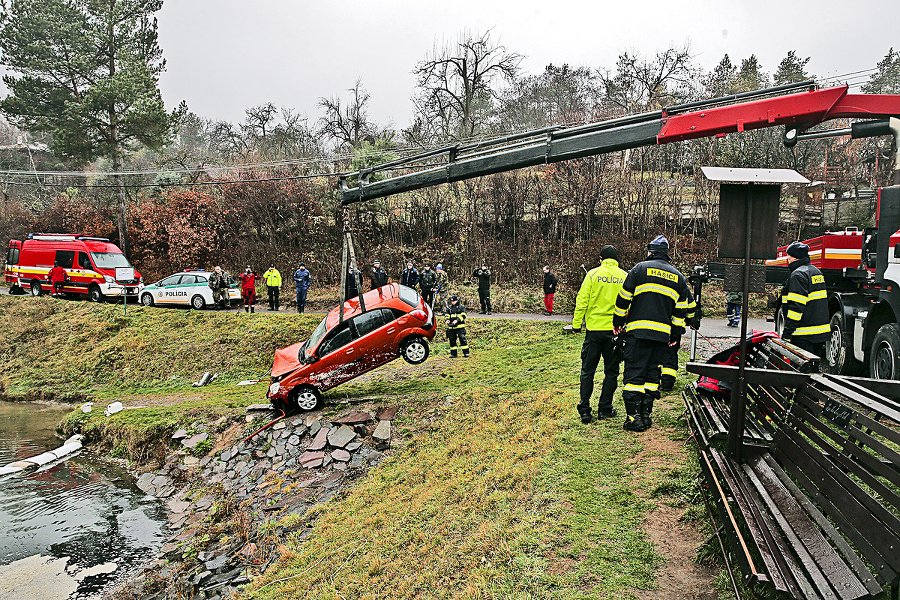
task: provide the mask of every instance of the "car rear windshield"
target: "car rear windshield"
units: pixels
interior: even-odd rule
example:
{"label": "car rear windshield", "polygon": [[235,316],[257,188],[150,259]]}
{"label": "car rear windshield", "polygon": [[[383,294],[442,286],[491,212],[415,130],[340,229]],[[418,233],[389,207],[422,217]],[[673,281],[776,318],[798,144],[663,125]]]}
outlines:
{"label": "car rear windshield", "polygon": [[311,357],[313,351],[318,345],[327,332],[326,322],[327,320],[327,315],[319,324],[313,332],[308,341],[301,347],[299,359]]}
{"label": "car rear windshield", "polygon": [[90,254],[97,268],[110,269],[118,267],[132,267],[123,253],[103,252],[91,252]]}
{"label": "car rear windshield", "polygon": [[420,295],[413,289],[406,286],[400,285],[399,288],[399,296],[402,301],[410,306],[415,308],[419,306]]}

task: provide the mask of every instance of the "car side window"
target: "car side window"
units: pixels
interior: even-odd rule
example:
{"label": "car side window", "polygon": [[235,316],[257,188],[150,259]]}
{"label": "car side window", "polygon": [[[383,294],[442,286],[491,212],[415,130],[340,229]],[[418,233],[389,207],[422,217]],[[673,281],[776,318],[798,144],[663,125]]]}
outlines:
{"label": "car side window", "polygon": [[385,324],[385,319],[380,309],[366,312],[353,318],[352,321],[357,333],[360,337],[364,336],[381,327]]}
{"label": "car side window", "polygon": [[326,355],[346,345],[352,341],[354,337],[348,321],[336,326],[329,336],[320,346],[317,355],[321,357]]}
{"label": "car side window", "polygon": [[181,275],[180,285],[193,284],[197,283],[196,282],[196,276],[192,275]]}
{"label": "car side window", "polygon": [[208,284],[208,280],[206,277],[202,276],[194,276],[197,284],[207,285]]}
{"label": "car side window", "polygon": [[398,319],[407,315],[408,313],[398,309],[392,308],[387,309],[382,309],[385,314],[385,319],[388,323]]}
{"label": "car side window", "polygon": [[168,286],[177,285],[181,275],[174,275],[165,278],[159,282],[159,286]]}
{"label": "car side window", "polygon": [[78,267],[82,269],[93,270],[93,267],[90,261],[89,255],[85,252],[79,252],[78,257]]}

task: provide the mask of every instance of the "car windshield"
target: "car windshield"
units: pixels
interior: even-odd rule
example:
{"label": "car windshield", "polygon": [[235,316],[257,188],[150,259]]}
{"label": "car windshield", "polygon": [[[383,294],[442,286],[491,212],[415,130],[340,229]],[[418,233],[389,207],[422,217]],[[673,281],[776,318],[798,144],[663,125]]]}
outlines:
{"label": "car windshield", "polygon": [[326,327],[327,315],[319,324],[313,332],[308,341],[304,343],[300,350],[300,358],[309,358],[312,354],[312,350],[316,348],[327,332],[327,325]]}
{"label": "car windshield", "polygon": [[106,252],[91,252],[90,254],[96,267],[106,269],[112,269],[118,267],[131,267],[132,265],[128,261],[124,254],[120,253]]}

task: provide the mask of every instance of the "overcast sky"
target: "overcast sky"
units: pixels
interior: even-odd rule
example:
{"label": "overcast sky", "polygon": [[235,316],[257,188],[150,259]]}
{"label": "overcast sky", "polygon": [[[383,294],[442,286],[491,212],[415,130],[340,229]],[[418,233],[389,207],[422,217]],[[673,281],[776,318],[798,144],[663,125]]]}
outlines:
{"label": "overcast sky", "polygon": [[314,121],[320,114],[316,100],[323,96],[347,96],[346,91],[359,77],[371,95],[370,115],[378,124],[408,125],[412,110],[410,99],[415,83],[411,70],[436,43],[453,42],[464,28],[479,33],[489,29],[510,50],[525,55],[523,71],[538,74],[548,63],[612,68],[620,51],[631,49],[648,55],[671,44],[689,43],[699,65],[710,70],[727,52],[735,63],[755,52],[765,70],[772,73],[789,49],[811,59],[808,70],[822,77],[873,67],[891,47],[900,47],[900,37],[896,25],[896,0],[868,0],[852,3],[823,0],[681,0],[582,1],[564,0],[452,0],[447,2],[395,0],[167,0],[158,15],[160,43],[168,66],[161,78],[162,95],[169,109],[184,99],[192,111],[204,117],[240,122],[245,108],[268,102],[296,109]]}

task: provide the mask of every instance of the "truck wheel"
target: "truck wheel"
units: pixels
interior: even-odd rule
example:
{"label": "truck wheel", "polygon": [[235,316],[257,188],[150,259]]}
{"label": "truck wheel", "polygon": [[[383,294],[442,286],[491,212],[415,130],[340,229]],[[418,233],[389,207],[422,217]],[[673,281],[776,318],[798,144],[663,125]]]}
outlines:
{"label": "truck wheel", "polygon": [[318,389],[309,385],[301,385],[291,391],[289,398],[290,400],[289,404],[296,407],[301,411],[306,412],[314,410],[321,406],[322,396]]}
{"label": "truck wheel", "polygon": [[876,334],[873,342],[870,360],[870,374],[873,379],[892,380],[900,378],[900,326],[895,323],[889,323],[882,326]]}
{"label": "truck wheel", "polygon": [[401,356],[410,364],[421,364],[428,358],[430,350],[428,343],[424,338],[418,336],[414,336],[403,341],[400,348]]}
{"label": "truck wheel", "polygon": [[35,297],[40,297],[43,293],[43,291],[40,284],[37,280],[33,280],[30,284],[31,295]]}
{"label": "truck wheel", "polygon": [[852,356],[852,349],[848,347],[848,342],[844,327],[844,319],[840,311],[831,316],[830,325],[830,337],[825,346],[825,354],[821,369],[826,373],[838,375],[842,374],[847,375],[862,373],[863,365]]}
{"label": "truck wheel", "polygon": [[152,307],[154,304],[152,294],[146,293],[141,296],[141,303],[143,306]]}
{"label": "truck wheel", "polygon": [[784,321],[785,319],[782,307],[779,307],[776,312],[775,317],[775,331],[779,336],[779,337],[783,336],[784,328]]}
{"label": "truck wheel", "polygon": [[102,302],[104,296],[98,285],[92,285],[89,289],[88,295],[88,299],[92,302]]}
{"label": "truck wheel", "polygon": [[192,297],[191,302],[191,307],[197,310],[202,310],[206,304],[204,298],[199,294]]}

